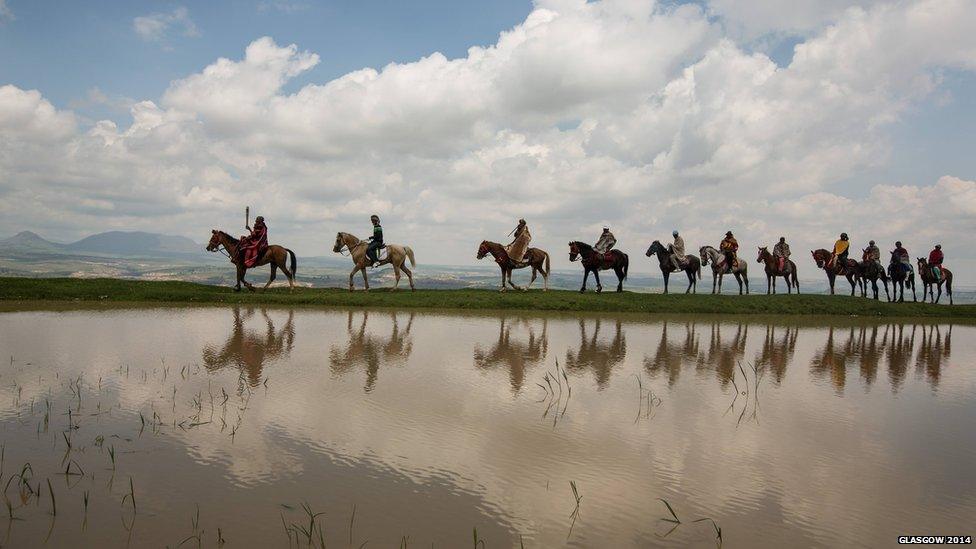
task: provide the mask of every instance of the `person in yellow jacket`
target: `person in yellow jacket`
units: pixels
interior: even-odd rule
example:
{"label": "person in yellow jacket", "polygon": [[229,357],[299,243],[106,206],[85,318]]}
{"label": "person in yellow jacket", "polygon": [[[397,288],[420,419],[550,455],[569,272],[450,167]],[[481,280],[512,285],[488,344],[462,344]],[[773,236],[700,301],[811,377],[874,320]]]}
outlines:
{"label": "person in yellow jacket", "polygon": [[850,245],[847,233],[841,233],[839,240],[836,241],[834,247],[831,260],[831,265],[835,268],[838,264],[846,268],[849,249]]}

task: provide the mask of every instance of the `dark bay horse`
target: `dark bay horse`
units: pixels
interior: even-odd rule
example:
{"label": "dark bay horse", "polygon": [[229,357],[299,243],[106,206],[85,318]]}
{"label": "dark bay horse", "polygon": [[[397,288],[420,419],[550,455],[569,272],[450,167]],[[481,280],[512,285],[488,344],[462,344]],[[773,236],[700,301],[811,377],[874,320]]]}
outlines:
{"label": "dark bay horse", "polygon": [[832,256],[831,252],[825,249],[819,249],[815,251],[811,251],[812,256],[818,267],[824,270],[827,275],[829,283],[831,296],[835,294],[835,282],[837,275],[842,275],[847,279],[851,286],[851,296],[855,296],[855,290],[859,278],[859,274],[856,262],[850,259],[847,260],[847,265],[842,266],[838,265],[829,266],[829,262]]}
{"label": "dark bay horse", "polygon": [[862,262],[858,264],[859,280],[862,297],[866,297],[866,291],[868,280],[872,285],[874,299],[878,300],[879,296],[877,281],[880,279],[883,283],[888,302],[893,301],[888,290],[888,278],[886,270],[876,262],[868,259],[868,252],[864,250],[862,256]]}
{"label": "dark bay horse", "polygon": [[592,271],[597,284],[597,294],[603,290],[598,271],[612,269],[618,278],[617,292],[623,292],[623,282],[626,278],[629,265],[629,256],[619,250],[613,250],[606,255],[598,252],[590,245],[579,241],[569,242],[569,258],[572,263],[579,258],[584,268],[584,278],[580,293],[585,292],[588,276]]}
{"label": "dark bay horse", "polygon": [[[938,303],[941,297],[943,282],[946,287],[946,292],[950,300],[950,305],[953,304],[951,287],[953,275],[951,271],[944,267],[939,266],[942,275],[937,281],[925,258],[917,258],[918,271],[919,277],[923,284],[923,302],[925,302],[927,295],[931,297],[933,303]],[[938,294],[934,293],[937,288]]]}
{"label": "dark bay horse", "polygon": [[[544,291],[548,291],[548,280],[550,272],[550,258],[548,253],[538,248],[528,248],[521,263],[514,262],[510,257],[502,244],[485,240],[478,247],[477,259],[482,259],[490,253],[499,266],[502,274],[502,283],[500,291],[506,291],[506,282],[513,288],[519,290],[528,290],[537,278],[537,273],[541,273],[544,280]],[[525,287],[520,287],[514,284],[511,279],[513,270],[524,268],[532,266],[532,273],[530,283]]]}
{"label": "dark bay horse", "polygon": [[787,284],[788,294],[792,293],[794,287],[799,295],[799,288],[796,264],[791,260],[787,258],[784,264],[784,269],[780,270],[777,263],[777,259],[768,251],[767,247],[758,247],[758,252],[757,263],[765,263],[765,271],[767,279],[767,294],[776,294],[776,277],[783,277]]}
{"label": "dark bay horse", "polygon": [[[297,273],[297,260],[293,251],[278,245],[269,245],[265,251],[251,268],[271,264],[271,272],[268,282],[264,285],[263,289],[267,289],[270,284],[275,280],[277,269],[281,269],[287,278],[290,291],[294,286],[294,279]],[[222,248],[226,251],[231,261],[236,267],[236,282],[235,291],[240,291],[242,283],[250,290],[255,291],[254,287],[243,278],[248,268],[244,264],[239,252],[240,241],[223,231],[214,229],[210,240],[206,248],[209,252],[216,252]],[[289,269],[287,262],[289,255],[291,260]]]}
{"label": "dark bay horse", "polygon": [[[888,273],[892,283],[892,296],[893,300],[897,297],[897,302],[904,302],[904,291],[906,286],[911,287],[913,294],[913,302],[917,302],[917,297],[915,281],[915,275],[910,265],[902,263],[898,257],[892,252],[892,257],[888,267]],[[898,292],[900,287],[901,293]]]}
{"label": "dark bay horse", "polygon": [[[673,271],[673,265],[670,258],[671,252],[659,241],[655,240],[647,250],[645,256],[650,257],[655,254],[659,262],[664,282],[664,294],[668,293],[669,276]],[[686,261],[680,270],[686,273],[689,284],[685,294],[690,293],[693,287],[696,294],[697,292],[697,280],[701,278],[701,262],[700,258],[692,254],[686,255]]]}

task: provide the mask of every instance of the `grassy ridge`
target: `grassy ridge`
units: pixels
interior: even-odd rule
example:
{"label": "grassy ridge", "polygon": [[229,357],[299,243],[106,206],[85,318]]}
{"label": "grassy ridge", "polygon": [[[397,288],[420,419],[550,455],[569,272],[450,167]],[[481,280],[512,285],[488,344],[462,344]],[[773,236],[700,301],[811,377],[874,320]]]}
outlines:
{"label": "grassy ridge", "polygon": [[486,310],[529,310],[608,312],[758,314],[972,318],[976,319],[976,305],[947,306],[916,303],[892,304],[862,298],[818,295],[750,295],[668,295],[636,293],[580,293],[568,291],[499,293],[493,290],[427,290],[394,292],[383,290],[349,292],[341,289],[296,289],[293,293],[279,287],[268,291],[234,293],[230,288],[183,282],[56,278],[52,279],[0,278],[0,301],[111,302],[142,303],[201,303],[307,305],[348,307],[419,308]]}

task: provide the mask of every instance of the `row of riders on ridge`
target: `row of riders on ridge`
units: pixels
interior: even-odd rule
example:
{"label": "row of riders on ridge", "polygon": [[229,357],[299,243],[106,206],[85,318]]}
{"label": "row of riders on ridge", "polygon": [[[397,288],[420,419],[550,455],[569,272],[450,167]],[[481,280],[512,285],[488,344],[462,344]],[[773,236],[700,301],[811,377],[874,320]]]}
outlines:
{"label": "row of riders on ridge", "polygon": [[[866,297],[868,281],[872,284],[874,299],[878,298],[878,280],[882,281],[888,301],[904,301],[905,286],[910,288],[916,301],[915,272],[909,254],[900,241],[895,243],[887,267],[881,263],[881,251],[873,239],[862,251],[861,262],[849,258],[850,242],[847,233],[842,233],[831,250],[822,249],[810,251],[817,266],[826,272],[832,295],[837,276],[845,277],[851,285],[851,296],[858,287]],[[703,266],[711,265],[713,277],[712,293],[721,292],[722,279],[727,274],[733,275],[739,286],[739,293],[749,293],[747,262],[738,257],[739,245],[732,232],[728,230],[717,249],[711,246],[700,247],[698,255],[687,254],[684,241],[676,229],[671,242],[665,245],[655,239],[646,252],[646,257],[657,256],[667,292],[670,273],[685,272],[689,283],[685,293],[696,291]],[[214,229],[207,251],[224,250],[237,267],[237,291],[244,285],[253,291],[253,286],[244,280],[246,269],[271,264],[271,274],[265,288],[275,279],[277,269],[282,269],[292,288],[298,264],[294,252],[284,247],[268,244],[268,229],[262,216],[257,216],[253,228],[246,223],[249,234],[237,239],[222,231]],[[477,259],[491,254],[501,270],[503,292],[507,285],[520,290],[528,289],[541,273],[547,291],[551,260],[547,252],[529,246],[532,237],[525,219],[521,219],[510,234],[512,241],[507,245],[485,240],[478,246]],[[351,255],[354,267],[349,276],[349,289],[354,289],[353,278],[357,272],[361,272],[366,291],[369,287],[366,269],[386,264],[393,265],[396,290],[403,272],[414,290],[412,271],[405,265],[408,258],[412,267],[416,266],[413,250],[408,246],[385,243],[379,216],[372,215],[372,235],[364,241],[346,232],[337,233],[333,252]],[[594,275],[598,292],[603,291],[598,272],[613,269],[618,279],[617,292],[622,291],[629,264],[628,254],[614,248],[617,241],[609,227],[605,227],[594,245],[579,241],[569,242],[569,261],[580,261],[585,270],[581,292],[585,292],[590,272]],[[784,237],[780,237],[771,252],[765,247],[758,247],[757,263],[763,264],[767,280],[767,293],[776,293],[776,279],[781,276],[786,281],[788,293],[799,292],[796,265],[790,258],[792,250]],[[952,272],[944,266],[944,255],[938,243],[927,258],[917,258],[918,274],[925,286],[923,301],[932,293],[932,300],[937,303],[941,297],[943,282],[951,303]],[[512,271],[526,267],[532,267],[531,281],[524,289],[511,282]],[[888,290],[889,279],[893,286],[893,295]]]}

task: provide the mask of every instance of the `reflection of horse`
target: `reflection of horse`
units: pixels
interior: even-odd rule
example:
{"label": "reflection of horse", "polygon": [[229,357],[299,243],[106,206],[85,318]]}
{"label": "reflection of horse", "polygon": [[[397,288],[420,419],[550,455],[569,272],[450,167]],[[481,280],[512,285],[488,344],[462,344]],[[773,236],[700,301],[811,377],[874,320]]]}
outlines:
{"label": "reflection of horse", "polygon": [[[353,278],[356,273],[361,271],[364,282],[365,291],[370,290],[366,270],[368,260],[366,256],[367,242],[345,232],[338,232],[336,238],[333,249],[334,253],[341,253],[345,248],[349,251],[354,267],[349,276],[349,288],[351,292],[354,288]],[[407,274],[411,290],[415,290],[411,270],[405,266],[408,257],[412,267],[416,267],[413,250],[408,246],[403,246],[395,244],[386,244],[387,257],[377,262],[376,266],[390,264],[394,267],[395,283],[392,289],[397,290],[402,271]]]}
{"label": "reflection of horse", "polygon": [[667,372],[669,387],[677,383],[682,365],[689,363],[701,364],[703,358],[700,350],[699,339],[695,331],[696,323],[692,321],[684,322],[683,336],[679,331],[678,343],[671,343],[668,338],[669,321],[663,321],[660,340],[653,356],[649,357],[645,355],[644,360],[644,367],[646,372],[653,377],[662,372]]}
{"label": "reflection of horse", "polygon": [[[923,303],[926,299],[926,295],[931,296],[933,303],[938,303],[941,297],[943,282],[946,287],[946,292],[950,300],[950,305],[953,304],[952,295],[952,283],[953,275],[951,271],[944,267],[940,266],[941,276],[936,279],[932,269],[924,258],[917,258],[918,270],[919,277],[923,284]],[[936,288],[939,294],[934,293]]]}
{"label": "reflection of horse", "polygon": [[565,368],[570,371],[579,372],[589,369],[593,371],[599,388],[605,387],[615,366],[622,363],[626,355],[626,339],[621,329],[621,320],[614,321],[614,334],[609,343],[600,341],[599,336],[601,321],[598,317],[595,321],[595,328],[591,337],[587,335],[587,323],[583,318],[579,319],[580,347],[575,353],[571,350],[567,350]]}
{"label": "reflection of horse", "polygon": [[[655,240],[649,247],[645,254],[648,258],[656,254],[664,282],[664,294],[668,293],[669,278],[674,269],[671,259],[671,251],[669,247],[665,247],[660,241]],[[697,280],[701,278],[701,260],[696,256],[691,254],[685,256],[686,260],[680,269],[687,275],[689,284],[686,290],[686,294],[691,292],[693,287],[697,294]]]}
{"label": "reflection of horse", "polygon": [[916,363],[916,370],[925,372],[926,377],[933,386],[937,385],[940,379],[942,368],[947,365],[947,361],[951,354],[951,340],[952,326],[949,325],[944,337],[941,328],[937,325],[927,327],[923,325],[921,329],[922,335],[920,347]]}
{"label": "reflection of horse", "polygon": [[744,357],[748,332],[748,326],[740,322],[736,324],[735,333],[730,341],[724,341],[722,337],[722,322],[712,322],[706,355],[707,360],[701,363],[702,367],[710,367],[714,369],[722,387],[726,387],[736,374],[739,365]]}
{"label": "reflection of horse", "polygon": [[[755,359],[755,365],[759,368],[766,368],[771,372],[775,382],[781,383],[785,375],[785,372],[795,353],[799,330],[796,326],[779,326],[767,324],[762,347]],[[782,334],[777,338],[777,330]]]}
{"label": "reflection of horse", "polygon": [[[252,268],[267,264],[271,265],[270,278],[263,288],[266,289],[275,280],[277,271],[279,267],[287,277],[290,290],[294,285],[294,279],[297,273],[297,260],[293,251],[278,245],[269,245]],[[206,250],[212,252],[218,251],[221,247],[225,249],[231,261],[236,267],[236,282],[235,291],[239,291],[243,283],[249,290],[254,291],[254,287],[243,278],[248,268],[244,265],[239,252],[240,241],[227,233],[214,229]],[[290,256],[290,270],[287,264],[287,260]]]}
{"label": "reflection of horse", "polygon": [[626,278],[629,265],[629,256],[616,248],[605,254],[597,252],[588,244],[578,241],[569,242],[569,260],[574,263],[579,257],[584,268],[584,278],[580,293],[585,292],[587,280],[591,271],[595,278],[597,286],[597,294],[602,291],[599,275],[600,270],[613,269],[618,279],[617,293],[623,291],[623,282]]}
{"label": "reflection of horse", "polygon": [[722,282],[725,274],[731,272],[735,278],[739,286],[739,294],[742,295],[743,291],[743,282],[745,286],[745,293],[749,294],[749,286],[747,270],[748,266],[747,261],[738,261],[735,267],[730,272],[725,263],[725,257],[723,253],[711,246],[701,246],[699,253],[702,265],[709,265],[710,261],[713,274],[713,288],[712,293],[716,294],[716,280],[717,282],[717,293],[721,293]]}
{"label": "reflection of horse", "polygon": [[835,340],[835,328],[831,325],[828,329],[828,335],[823,348],[815,354],[811,368],[814,375],[822,376],[827,375],[836,389],[842,390],[846,382],[846,365],[853,353],[853,328],[850,328],[850,333],[845,343],[839,346]]}
{"label": "reflection of horse", "polygon": [[[905,378],[909,362],[914,352],[916,325],[911,325],[910,333],[906,334],[904,324],[895,324],[886,326],[883,343],[887,351],[889,380],[893,391],[897,391]],[[889,329],[891,333],[891,340],[888,344]]]}
{"label": "reflection of horse", "polygon": [[811,252],[812,256],[818,267],[824,270],[827,276],[829,283],[831,296],[835,294],[835,280],[838,275],[842,275],[847,279],[851,286],[851,296],[855,295],[856,280],[858,276],[857,264],[854,260],[848,259],[846,265],[840,265],[838,260],[832,267],[830,261],[832,256],[831,252],[825,249],[819,249]]}
{"label": "reflection of horse", "polygon": [[789,295],[794,286],[799,294],[799,289],[796,265],[792,260],[786,258],[784,264],[784,268],[780,270],[775,257],[768,251],[767,247],[758,247],[758,252],[757,263],[764,263],[764,268],[767,279],[767,294],[776,294],[776,277],[783,277],[787,285]]}
{"label": "reflection of horse", "polygon": [[[532,325],[526,319],[521,319],[514,322],[507,322],[507,318],[501,317],[497,341],[486,351],[478,344],[474,350],[474,361],[477,368],[488,369],[498,366],[508,369],[513,393],[518,393],[523,385],[526,369],[543,361],[547,355],[548,349],[547,319],[542,320],[541,334],[537,334]],[[519,328],[515,333],[527,333],[527,341],[513,338],[511,333],[513,324]]]}
{"label": "reflection of horse", "polygon": [[215,371],[227,366],[233,366],[239,369],[242,376],[246,376],[248,384],[254,388],[260,383],[264,366],[269,362],[285,357],[291,352],[295,335],[293,320],[293,311],[289,311],[287,320],[281,330],[276,330],[273,322],[265,309],[261,309],[261,314],[267,324],[263,336],[258,332],[245,330],[244,324],[254,313],[253,309],[248,309],[242,314],[240,308],[236,307],[233,310],[233,327],[230,335],[220,350],[211,345],[204,346],[202,356],[205,367],[210,371]]}
{"label": "reflection of horse", "polygon": [[[354,312],[349,310],[347,321],[348,343],[341,350],[338,345],[332,347],[329,354],[330,370],[339,377],[359,366],[365,367],[367,377],[364,390],[369,393],[374,387],[378,377],[380,363],[390,363],[407,360],[412,351],[412,340],[410,336],[414,313],[409,314],[408,321],[405,329],[401,331],[398,322],[397,314],[393,312],[388,313],[392,321],[392,332],[387,339],[366,331],[369,311],[362,311],[362,320],[357,329],[353,327]],[[374,312],[374,318],[380,315]]]}
{"label": "reflection of horse", "polygon": [[851,326],[848,330],[846,340],[839,345],[835,339],[835,329],[832,325],[828,330],[828,336],[824,346],[814,357],[813,372],[819,375],[828,375],[836,389],[841,390],[845,387],[847,367],[856,362],[860,370],[860,376],[868,386],[876,379],[877,372],[885,347],[884,339],[878,344],[878,325],[871,326]]}
{"label": "reflection of horse", "polygon": [[[537,278],[537,273],[541,273],[544,280],[544,291],[548,291],[548,280],[550,272],[550,258],[548,253],[538,248],[527,248],[521,263],[513,262],[502,244],[484,240],[480,245],[476,257],[480,260],[490,253],[501,269],[502,277],[501,291],[506,291],[506,282],[516,290],[528,290]],[[511,279],[513,270],[523,268],[528,266],[532,267],[531,279],[528,285],[522,288],[514,284]]]}
{"label": "reflection of horse", "polygon": [[[888,267],[888,274],[892,282],[892,299],[897,298],[897,302],[904,302],[904,292],[906,285],[912,289],[913,295],[913,302],[917,302],[917,297],[915,283],[915,276],[909,264],[902,263],[895,252],[891,252],[891,261]],[[900,287],[901,293],[898,292]]]}

